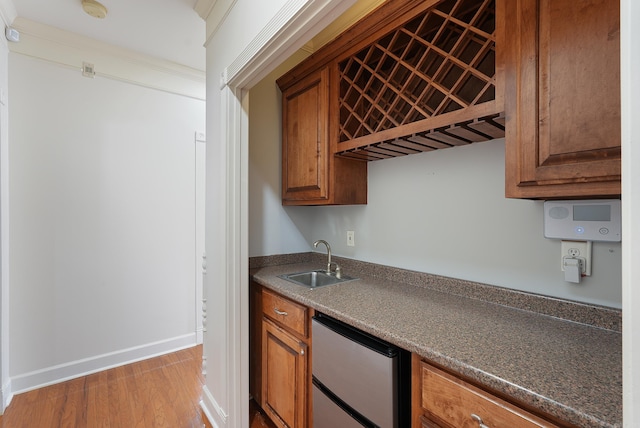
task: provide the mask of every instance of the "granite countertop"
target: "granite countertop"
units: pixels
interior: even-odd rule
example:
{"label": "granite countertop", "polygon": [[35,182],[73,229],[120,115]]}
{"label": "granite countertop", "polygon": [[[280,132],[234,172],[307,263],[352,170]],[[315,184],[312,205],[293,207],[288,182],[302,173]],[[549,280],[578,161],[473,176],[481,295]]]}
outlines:
{"label": "granite countertop", "polygon": [[[419,355],[490,389],[503,393],[521,403],[580,427],[622,427],[622,339],[620,329],[621,311],[559,300],[505,290],[494,287],[425,274],[338,259],[345,274],[361,278],[355,281],[312,289],[281,279],[278,275],[323,268],[322,259],[312,255],[297,263],[270,265],[250,264],[252,277],[258,283],[303,304],[325,313]],[[514,303],[515,307],[505,305],[503,299]],[[542,312],[548,311],[552,307],[551,315]]]}

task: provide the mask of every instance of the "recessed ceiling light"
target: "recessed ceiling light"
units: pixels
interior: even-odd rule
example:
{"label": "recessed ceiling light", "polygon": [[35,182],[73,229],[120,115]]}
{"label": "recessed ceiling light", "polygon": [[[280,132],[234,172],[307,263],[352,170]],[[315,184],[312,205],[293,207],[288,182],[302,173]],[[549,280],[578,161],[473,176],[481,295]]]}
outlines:
{"label": "recessed ceiling light", "polygon": [[93,17],[102,19],[107,16],[107,10],[105,6],[95,0],[82,0],[82,6],[84,11],[89,15]]}

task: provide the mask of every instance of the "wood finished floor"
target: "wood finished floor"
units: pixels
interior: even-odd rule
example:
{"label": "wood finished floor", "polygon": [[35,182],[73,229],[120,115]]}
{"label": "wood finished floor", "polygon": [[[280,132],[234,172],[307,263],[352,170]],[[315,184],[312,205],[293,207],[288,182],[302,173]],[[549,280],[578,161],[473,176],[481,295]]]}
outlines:
{"label": "wood finished floor", "polygon": [[[16,395],[0,420],[0,428],[194,428],[211,427],[202,414],[199,405],[203,381],[201,373],[202,345],[93,374],[50,386]],[[250,406],[250,428],[274,428],[273,424],[253,401]]]}
{"label": "wood finished floor", "polygon": [[100,372],[61,383],[16,395],[0,420],[0,428],[85,428],[140,427],[203,428],[203,422],[199,404],[203,379],[201,375],[202,346],[191,348],[135,363]]}

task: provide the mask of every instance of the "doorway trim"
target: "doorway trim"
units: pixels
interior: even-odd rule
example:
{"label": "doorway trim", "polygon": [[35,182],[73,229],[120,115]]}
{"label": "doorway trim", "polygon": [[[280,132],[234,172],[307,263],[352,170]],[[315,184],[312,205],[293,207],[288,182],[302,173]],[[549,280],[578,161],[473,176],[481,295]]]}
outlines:
{"label": "doorway trim", "polygon": [[219,82],[209,77],[207,84],[209,91],[214,84],[221,92],[221,118],[223,125],[223,143],[226,148],[225,170],[224,175],[226,181],[225,210],[225,236],[224,249],[227,256],[225,276],[225,298],[227,309],[226,354],[227,368],[226,391],[228,406],[226,414],[204,390],[203,410],[209,418],[212,414],[211,409],[220,416],[219,422],[226,427],[249,427],[249,342],[248,321],[249,317],[248,240],[248,166],[249,90],[264,77],[355,2],[355,0],[289,0],[284,5],[236,58],[233,62],[222,71]]}

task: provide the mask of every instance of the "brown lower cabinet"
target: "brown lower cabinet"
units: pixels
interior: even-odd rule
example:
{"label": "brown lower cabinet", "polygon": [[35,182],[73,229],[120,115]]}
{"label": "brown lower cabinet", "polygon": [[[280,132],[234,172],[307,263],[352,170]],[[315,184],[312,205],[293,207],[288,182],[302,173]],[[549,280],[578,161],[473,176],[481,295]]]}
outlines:
{"label": "brown lower cabinet", "polygon": [[251,394],[276,426],[284,428],[305,428],[311,426],[311,408],[310,403],[311,373],[310,369],[311,353],[310,321],[312,310],[251,282],[251,319],[250,382]]}
{"label": "brown lower cabinet", "polygon": [[[313,310],[259,285],[252,280],[250,294],[250,387],[252,396],[276,426],[292,428],[312,428],[311,378],[311,320]],[[570,428],[574,426],[554,420],[547,415],[535,414],[513,403],[495,395],[429,363],[414,353],[412,359],[412,428],[514,428]]]}
{"label": "brown lower cabinet", "polygon": [[414,354],[412,357],[413,419],[412,427],[417,428],[461,428],[466,427],[517,428],[537,428],[544,427],[549,428],[565,426],[550,422],[444,371],[422,360],[418,355]]}

